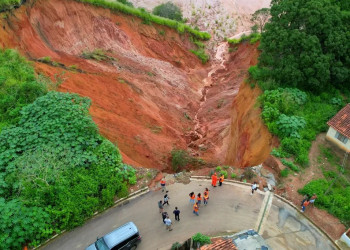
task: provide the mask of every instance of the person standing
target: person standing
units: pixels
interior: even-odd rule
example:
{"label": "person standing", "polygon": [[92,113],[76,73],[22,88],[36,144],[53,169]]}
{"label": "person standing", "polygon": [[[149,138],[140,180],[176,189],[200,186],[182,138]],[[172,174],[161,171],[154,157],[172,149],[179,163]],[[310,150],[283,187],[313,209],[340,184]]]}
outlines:
{"label": "person standing", "polygon": [[204,191],[203,197],[204,203],[203,201],[204,205],[206,205],[208,204],[209,195],[208,191]]}
{"label": "person standing", "polygon": [[219,179],[219,186],[222,186],[222,184],[224,180],[224,175],[222,174]]}
{"label": "person standing", "polygon": [[198,214],[199,208],[197,203],[195,203],[193,207],[193,213],[197,215],[198,216],[199,216],[199,212]]}
{"label": "person standing", "polygon": [[303,213],[308,205],[310,204],[310,200],[309,199],[305,201],[302,206],[301,212]]}
{"label": "person standing", "polygon": [[251,188],[252,189],[251,194],[252,196],[254,192],[255,191],[259,188],[257,188],[257,184],[258,183],[254,182]]}
{"label": "person standing", "polygon": [[159,203],[158,201],[159,213],[162,213],[163,211],[163,203],[160,199]]}
{"label": "person standing", "polygon": [[194,192],[192,192],[189,194],[190,198],[190,204],[194,204],[195,202],[195,196]]}
{"label": "person standing", "polygon": [[170,198],[167,193],[169,192],[167,190],[165,196],[164,194],[164,198],[163,207],[165,204],[170,205],[168,202],[168,201]]}
{"label": "person standing", "polygon": [[160,182],[160,184],[162,188],[162,192],[164,192],[166,189],[166,182],[164,176]]}
{"label": "person standing", "polygon": [[170,218],[169,217],[168,215],[165,220],[166,228],[166,230],[172,231],[171,224],[172,226],[172,222]]}
{"label": "person standing", "polygon": [[310,202],[313,206],[316,199],[317,199],[317,195],[314,193],[312,197],[310,198]]}
{"label": "person standing", "polygon": [[304,195],[304,196],[300,206],[304,206],[303,205],[305,201],[310,199],[310,196],[308,194]]}
{"label": "person standing", "polygon": [[201,193],[198,193],[197,198],[197,204],[199,208],[200,205],[202,200]]}
{"label": "person standing", "polygon": [[165,220],[168,215],[169,214],[165,211],[166,212],[162,212],[162,219],[164,224],[165,224]]}
{"label": "person standing", "polygon": [[179,209],[178,211],[178,207],[175,207],[175,210],[173,212],[175,216],[175,220],[180,221],[179,217],[180,211]]}
{"label": "person standing", "polygon": [[216,171],[212,176],[211,179],[212,177],[212,186],[215,187],[216,187],[217,177]]}

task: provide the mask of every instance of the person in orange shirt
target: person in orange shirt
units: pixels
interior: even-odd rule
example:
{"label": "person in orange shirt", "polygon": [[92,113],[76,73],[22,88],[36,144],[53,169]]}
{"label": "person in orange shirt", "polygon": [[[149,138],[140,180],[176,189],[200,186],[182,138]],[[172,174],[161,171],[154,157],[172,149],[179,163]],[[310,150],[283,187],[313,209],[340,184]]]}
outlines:
{"label": "person in orange shirt", "polygon": [[309,199],[305,201],[302,206],[301,212],[303,213],[304,212],[306,207],[310,204],[310,200]]}
{"label": "person in orange shirt", "polygon": [[194,204],[195,202],[195,197],[196,197],[194,193],[195,192],[192,192],[189,194],[190,198],[190,204]]}
{"label": "person in orange shirt", "polygon": [[208,203],[209,196],[209,192],[207,191],[207,187],[206,190],[204,193],[203,197],[204,201],[204,205],[207,205]]}
{"label": "person in orange shirt", "polygon": [[212,178],[212,186],[215,187],[216,187],[217,177],[217,175],[218,174],[214,173],[211,178]]}
{"label": "person in orange shirt", "polygon": [[164,192],[166,189],[165,184],[166,186],[166,183],[165,178],[161,178],[163,179],[160,181],[160,184],[162,188],[162,192]]}
{"label": "person in orange shirt", "polygon": [[222,174],[219,179],[219,186],[222,186],[222,184],[224,180],[224,175]]}
{"label": "person in orange shirt", "polygon": [[199,215],[198,210],[199,212],[199,208],[197,204],[198,203],[194,204],[193,209],[193,213],[197,215],[198,216]]}
{"label": "person in orange shirt", "polygon": [[198,193],[197,198],[197,204],[199,208],[200,205],[202,200],[201,193]]}

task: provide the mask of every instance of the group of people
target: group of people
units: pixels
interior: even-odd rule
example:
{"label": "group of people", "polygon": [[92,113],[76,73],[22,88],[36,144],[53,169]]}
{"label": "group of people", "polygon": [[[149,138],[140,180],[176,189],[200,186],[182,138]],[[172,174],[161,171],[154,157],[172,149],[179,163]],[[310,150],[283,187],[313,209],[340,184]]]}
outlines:
{"label": "group of people", "polygon": [[[168,213],[162,210],[164,210],[164,206],[166,205],[170,206],[169,201],[170,198],[166,189],[166,181],[164,177],[160,182],[161,188],[162,188],[162,192],[165,192],[163,199],[158,202],[159,213],[161,213],[163,222],[166,226],[166,230],[172,231],[172,222],[170,218]],[[208,205],[209,195],[209,189],[205,188],[203,195],[199,192],[197,195],[193,192],[192,191],[189,195],[190,199],[189,200],[190,204],[193,205],[193,214],[199,216],[199,209],[203,201],[204,206]],[[211,177],[212,181],[211,185],[214,187],[218,186],[217,185],[217,181],[219,181],[219,186],[223,186],[222,185],[224,181],[224,175],[221,175],[218,179],[217,173],[214,173]],[[175,216],[175,220],[180,221],[180,210],[176,206],[173,212]],[[251,192],[251,196],[257,189],[257,184],[255,181],[253,185],[252,183]]]}
{"label": "group of people", "polygon": [[314,204],[315,200],[317,199],[317,195],[315,193],[310,197],[309,195],[305,195],[301,203],[301,210],[299,210],[303,213],[308,205],[310,204]]}

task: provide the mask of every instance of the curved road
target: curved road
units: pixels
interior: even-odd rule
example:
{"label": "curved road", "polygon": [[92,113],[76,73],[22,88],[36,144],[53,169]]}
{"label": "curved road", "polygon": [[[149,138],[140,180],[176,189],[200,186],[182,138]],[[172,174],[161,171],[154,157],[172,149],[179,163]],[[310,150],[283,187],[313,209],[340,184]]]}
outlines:
{"label": "curved road", "polygon": [[[320,249],[324,250],[331,249],[336,249],[332,243],[300,213],[290,206],[269,193],[258,192],[251,196],[249,186],[232,183],[226,183],[221,187],[212,188],[208,180],[195,181],[188,184],[176,183],[167,187],[169,191],[170,205],[165,207],[173,222],[173,232],[166,231],[158,210],[157,202],[164,196],[161,191],[150,192],[132,200],[124,205],[110,209],[90,220],[84,225],[69,232],[65,233],[41,248],[46,250],[55,249],[65,249],[70,250],[83,249],[95,241],[97,236],[102,236],[117,227],[129,221],[133,221],[138,227],[142,236],[142,241],[137,250],[170,249],[172,244],[177,241],[181,243],[199,231],[204,234],[215,235],[232,233],[247,229],[254,229],[259,232],[273,249]],[[193,214],[188,195],[191,191],[203,193],[205,187],[210,187],[210,197],[208,206],[201,206],[198,217]],[[175,221],[172,212],[177,205],[181,211],[180,222]],[[309,207],[306,209],[317,209]]]}

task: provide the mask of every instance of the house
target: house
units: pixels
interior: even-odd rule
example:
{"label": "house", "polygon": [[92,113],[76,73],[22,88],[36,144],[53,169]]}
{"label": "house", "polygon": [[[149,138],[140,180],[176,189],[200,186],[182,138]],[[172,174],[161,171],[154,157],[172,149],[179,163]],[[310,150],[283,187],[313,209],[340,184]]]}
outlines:
{"label": "house", "polygon": [[330,126],[326,136],[327,139],[335,144],[343,150],[347,152],[350,152],[350,104],[348,104],[343,108],[331,119],[326,123]]}

